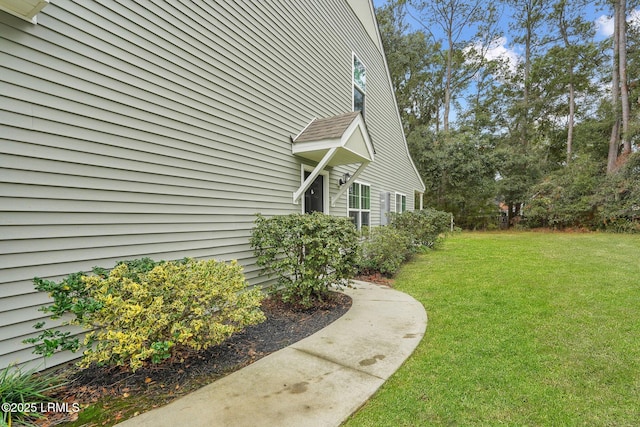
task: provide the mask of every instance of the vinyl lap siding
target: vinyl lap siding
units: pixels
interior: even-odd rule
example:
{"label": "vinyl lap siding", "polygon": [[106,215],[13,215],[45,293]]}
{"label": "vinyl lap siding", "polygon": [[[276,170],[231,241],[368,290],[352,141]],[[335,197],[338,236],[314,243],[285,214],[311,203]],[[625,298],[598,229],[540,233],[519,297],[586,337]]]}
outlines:
{"label": "vinyl lap siding", "polygon": [[[21,340],[34,334],[31,326],[43,316],[37,309],[49,299],[33,289],[32,277],[59,279],[74,271],[89,271],[93,265],[108,266],[119,260],[149,256],[156,259],[200,258],[239,259],[251,284],[262,285],[266,279],[259,277],[248,241],[256,212],[271,215],[300,212],[300,206],[291,204],[291,196],[300,184],[300,160],[291,155],[289,135],[296,135],[312,118],[335,115],[351,109],[351,51],[355,51],[368,66],[367,120],[381,164],[371,166],[363,178],[373,183],[391,180],[388,186],[402,185],[394,164],[406,167],[406,156],[389,146],[399,143],[392,98],[384,68],[374,64],[382,57],[344,0],[307,3],[303,9],[298,2],[284,0],[277,2],[117,1],[73,2],[58,0],[45,8],[35,26],[0,12],[0,293],[0,367],[16,361],[25,362],[35,358]],[[336,192],[338,176],[349,167],[333,170],[329,187]],[[346,215],[345,195],[331,213]],[[377,188],[372,186],[372,216],[377,212]],[[57,355],[46,364],[58,364],[70,355]],[[337,33],[335,29],[352,29],[353,34]]]}
{"label": "vinyl lap siding", "polygon": [[[376,151],[375,160],[362,174],[358,180],[371,185],[371,220],[374,225],[380,224],[380,192],[389,192],[393,195],[396,191],[407,195],[407,208],[412,210],[414,205],[414,191],[423,189],[423,185],[417,173],[409,156],[408,149],[404,140],[402,125],[398,114],[394,95],[381,52],[371,40],[359,22],[352,24],[361,28],[354,40],[353,49],[360,60],[365,64],[367,74],[366,113],[366,122]],[[343,210],[347,211],[345,199]]]}

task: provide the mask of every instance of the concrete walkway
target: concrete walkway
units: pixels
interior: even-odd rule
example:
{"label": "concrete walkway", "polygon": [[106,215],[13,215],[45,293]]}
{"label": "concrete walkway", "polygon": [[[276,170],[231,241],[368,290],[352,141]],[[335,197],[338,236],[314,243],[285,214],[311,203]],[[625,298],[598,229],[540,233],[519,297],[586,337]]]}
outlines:
{"label": "concrete walkway", "polygon": [[400,366],[413,351],[423,336],[426,328],[427,317],[423,306],[410,296],[387,287],[363,282],[355,282],[354,287],[343,291],[354,299],[352,307],[345,315],[324,329],[288,347],[267,356],[248,366],[167,405],[142,414],[117,425],[122,426],[226,426],[338,426],[369,399],[376,391]]}

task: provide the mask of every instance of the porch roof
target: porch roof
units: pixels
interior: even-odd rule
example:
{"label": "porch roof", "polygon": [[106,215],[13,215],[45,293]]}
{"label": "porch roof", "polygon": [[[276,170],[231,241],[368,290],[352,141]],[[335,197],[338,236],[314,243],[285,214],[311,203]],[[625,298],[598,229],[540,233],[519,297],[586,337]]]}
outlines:
{"label": "porch roof", "polygon": [[329,167],[348,164],[374,161],[374,149],[364,121],[360,112],[350,112],[335,116],[319,119],[314,119],[293,139],[292,150],[293,154],[315,162],[320,163],[332,148],[337,149],[332,157],[325,166]]}
{"label": "porch roof", "polygon": [[317,163],[314,169],[301,185],[293,194],[293,202],[297,204],[301,197],[322,170],[327,167],[351,164],[359,164],[357,170],[331,199],[331,204],[335,205],[336,200],[341,196],[370,162],[374,161],[374,149],[361,112],[351,112],[321,119],[313,119],[292,141],[292,154]]}

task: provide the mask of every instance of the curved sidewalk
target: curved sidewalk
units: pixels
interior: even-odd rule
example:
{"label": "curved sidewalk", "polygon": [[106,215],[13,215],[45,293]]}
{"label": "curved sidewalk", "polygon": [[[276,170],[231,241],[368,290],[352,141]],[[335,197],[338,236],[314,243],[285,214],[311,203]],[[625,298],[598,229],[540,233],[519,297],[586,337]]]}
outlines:
{"label": "curved sidewalk", "polygon": [[353,287],[343,291],[354,299],[351,309],[332,324],[295,344],[269,355],[248,366],[167,405],[147,412],[123,422],[119,426],[256,426],[338,426],[372,396],[376,391],[400,366],[418,345],[426,330],[427,316],[423,306],[410,296],[385,286],[355,281]]}

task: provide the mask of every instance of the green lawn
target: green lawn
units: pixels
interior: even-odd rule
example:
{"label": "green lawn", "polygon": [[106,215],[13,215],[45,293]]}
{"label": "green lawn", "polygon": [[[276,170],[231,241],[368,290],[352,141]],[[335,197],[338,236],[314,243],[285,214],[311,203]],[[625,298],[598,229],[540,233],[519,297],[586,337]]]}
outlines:
{"label": "green lawn", "polygon": [[640,236],[604,234],[524,233],[499,233],[464,233],[448,238],[442,248],[420,256],[402,268],[395,282],[396,288],[411,295],[425,306],[429,320],[426,335],[412,356],[364,407],[347,422],[347,426],[511,425],[516,426],[640,426]]}

